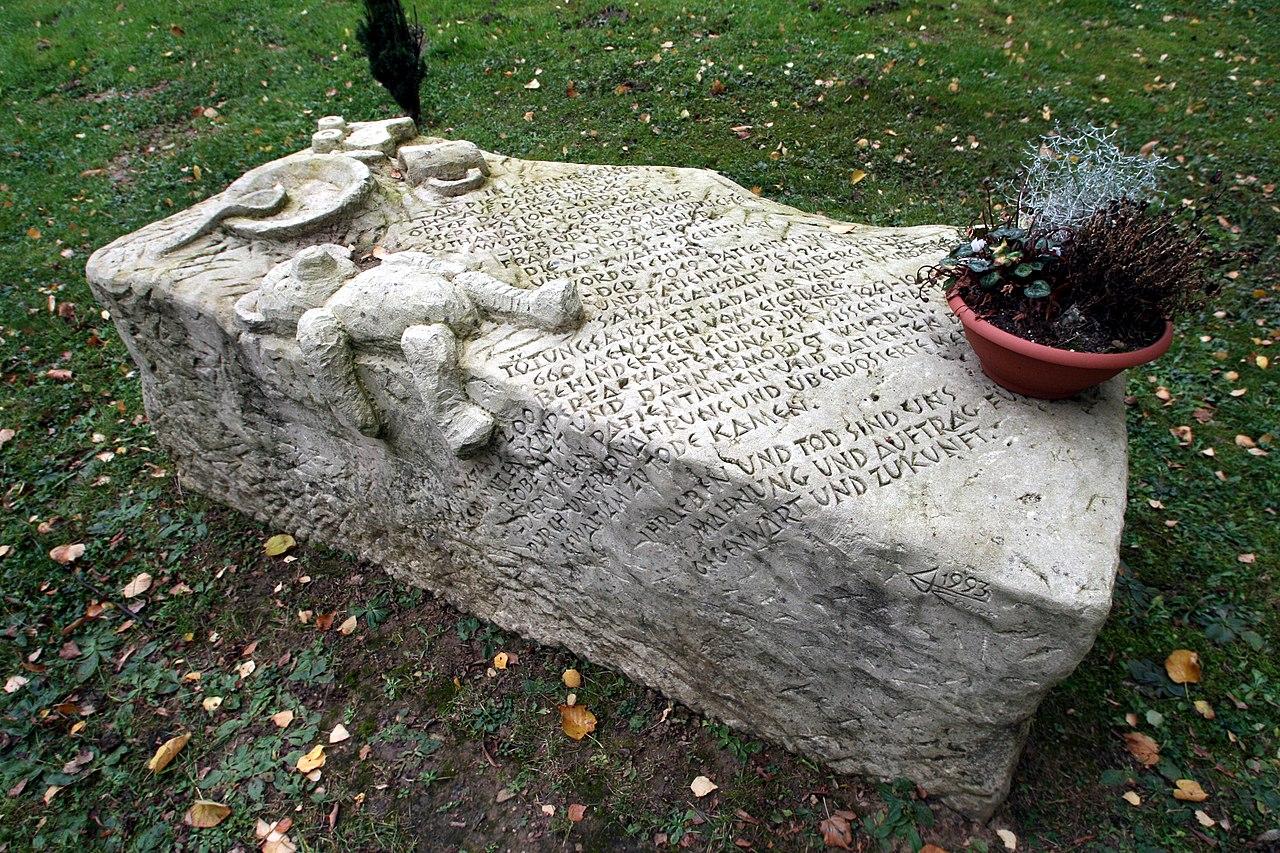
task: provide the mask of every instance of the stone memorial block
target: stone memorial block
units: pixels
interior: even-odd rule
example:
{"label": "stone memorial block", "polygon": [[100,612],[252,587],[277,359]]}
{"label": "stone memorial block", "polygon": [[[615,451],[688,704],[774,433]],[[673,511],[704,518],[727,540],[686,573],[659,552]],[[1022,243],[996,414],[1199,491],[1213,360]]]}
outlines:
{"label": "stone memorial block", "polygon": [[254,169],[221,194],[118,240],[91,258],[87,274],[139,367],[148,414],[185,484],[281,529],[349,551],[502,627],[612,666],[681,702],[845,771],[911,779],[958,808],[983,817],[1003,799],[1036,705],[1086,654],[1108,611],[1127,488],[1125,426],[1117,381],[1073,402],[1049,403],[1016,398],[982,377],[939,293],[920,293],[911,275],[946,252],[951,227],[883,228],[846,224],[761,199],[710,170],[541,163],[486,153],[469,143],[422,137],[406,121],[349,123],[333,116],[320,122],[312,148]]}

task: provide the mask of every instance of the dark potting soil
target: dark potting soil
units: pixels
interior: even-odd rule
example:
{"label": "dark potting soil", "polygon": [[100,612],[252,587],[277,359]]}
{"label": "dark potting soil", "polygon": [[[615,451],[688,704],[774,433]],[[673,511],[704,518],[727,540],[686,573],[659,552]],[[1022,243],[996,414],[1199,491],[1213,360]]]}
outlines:
{"label": "dark potting soil", "polygon": [[977,316],[1004,331],[1034,343],[1071,351],[1103,354],[1133,351],[1154,344],[1164,332],[1165,322],[1163,318],[1153,315],[1135,317],[1127,314],[1118,318],[1098,318],[1084,315],[1073,305],[1064,309],[1053,319],[1047,322],[1027,317],[1019,307],[1006,307],[995,304],[975,305],[963,294]]}

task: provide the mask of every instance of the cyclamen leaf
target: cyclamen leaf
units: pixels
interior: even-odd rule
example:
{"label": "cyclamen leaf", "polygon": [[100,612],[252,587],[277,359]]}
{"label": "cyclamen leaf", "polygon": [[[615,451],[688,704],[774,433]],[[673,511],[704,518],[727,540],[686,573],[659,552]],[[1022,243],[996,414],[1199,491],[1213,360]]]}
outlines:
{"label": "cyclamen leaf", "polygon": [[1049,296],[1051,292],[1051,288],[1047,282],[1041,279],[1036,279],[1022,291],[1025,297],[1034,299],[1043,298]]}

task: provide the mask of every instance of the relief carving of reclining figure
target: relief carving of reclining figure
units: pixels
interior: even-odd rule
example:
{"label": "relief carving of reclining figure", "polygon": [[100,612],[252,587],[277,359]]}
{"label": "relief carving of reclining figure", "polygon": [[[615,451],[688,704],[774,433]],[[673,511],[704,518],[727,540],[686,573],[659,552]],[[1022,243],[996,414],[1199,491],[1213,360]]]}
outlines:
{"label": "relief carving of reclining figure", "polygon": [[249,330],[295,336],[302,354],[313,373],[317,393],[339,419],[365,435],[376,437],[384,426],[357,374],[354,357],[359,348],[399,350],[406,359],[425,410],[455,454],[466,457],[487,446],[494,428],[493,415],[467,397],[458,344],[476,331],[485,316],[522,326],[557,331],[579,326],[584,317],[580,292],[570,280],[556,280],[534,289],[522,289],[475,269],[464,261],[411,251],[389,254],[379,266],[360,272],[350,258],[349,249],[331,243],[301,249],[292,259],[274,266],[257,289],[241,297],[235,305],[236,316]]}

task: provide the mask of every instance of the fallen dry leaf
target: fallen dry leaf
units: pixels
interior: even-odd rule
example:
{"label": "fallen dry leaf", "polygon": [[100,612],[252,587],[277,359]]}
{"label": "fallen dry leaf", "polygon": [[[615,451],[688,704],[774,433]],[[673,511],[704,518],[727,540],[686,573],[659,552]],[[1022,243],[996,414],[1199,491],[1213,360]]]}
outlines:
{"label": "fallen dry leaf", "polygon": [[139,596],[146,592],[151,587],[153,579],[151,575],[145,571],[137,575],[126,585],[122,591],[123,597],[127,599]]}
{"label": "fallen dry leaf", "polygon": [[184,823],[195,828],[212,828],[224,821],[231,814],[231,809],[227,805],[207,800],[197,800],[186,812],[183,817]]}
{"label": "fallen dry leaf", "polygon": [[276,534],[265,541],[263,548],[265,554],[269,557],[273,557],[281,555],[285,553],[296,545],[295,539],[290,534]]}
{"label": "fallen dry leaf", "polygon": [[701,798],[718,789],[718,785],[704,775],[699,775],[690,783],[690,788],[696,797]]}
{"label": "fallen dry leaf", "polygon": [[356,616],[350,616],[340,624],[338,630],[341,635],[348,636],[352,634],[356,629],[358,624]]}
{"label": "fallen dry leaf", "polygon": [[332,730],[329,735],[329,743],[333,744],[342,742],[350,738],[350,734],[344,726],[339,723]]}
{"label": "fallen dry leaf", "polygon": [[996,833],[1004,845],[1008,850],[1016,850],[1017,846],[1017,835],[1008,829],[997,829]]}
{"label": "fallen dry leaf", "polygon": [[1177,684],[1198,683],[1201,679],[1201,668],[1198,654],[1192,650],[1180,649],[1171,653],[1165,661],[1165,667],[1169,677]]}
{"label": "fallen dry leaf", "polygon": [[562,681],[565,686],[570,689],[576,689],[580,687],[582,683],[582,678],[580,672],[573,668],[565,670],[562,674]]}
{"label": "fallen dry leaf", "polygon": [[1181,801],[1192,802],[1201,802],[1208,799],[1208,795],[1203,789],[1198,782],[1190,779],[1180,779],[1175,782],[1175,789],[1173,793],[1174,798]]}
{"label": "fallen dry leaf", "polygon": [[1140,796],[1134,791],[1127,791],[1121,796],[1131,805],[1135,807],[1139,806],[1142,801]]}
{"label": "fallen dry leaf", "polygon": [[1144,766],[1153,766],[1159,762],[1159,744],[1149,736],[1139,732],[1127,732],[1124,736],[1127,750]]}
{"label": "fallen dry leaf", "polygon": [[1204,718],[1210,720],[1214,719],[1216,715],[1210,703],[1200,698],[1193,703],[1196,711]]}
{"label": "fallen dry leaf", "polygon": [[155,773],[161,773],[187,744],[191,737],[191,733],[184,733],[180,735],[170,739],[160,746],[146,764],[147,769]]}
{"label": "fallen dry leaf", "polygon": [[311,751],[300,757],[297,763],[297,769],[304,773],[309,773],[324,766],[326,759],[324,745],[316,745]]}
{"label": "fallen dry leaf", "polygon": [[850,174],[850,181],[851,185],[856,185],[866,178],[868,173],[865,170],[857,169]]}
{"label": "fallen dry leaf", "polygon": [[505,652],[498,652],[493,659],[493,668],[499,670],[506,670],[509,660],[509,655]]}
{"label": "fallen dry leaf", "polygon": [[850,850],[852,842],[852,832],[849,820],[839,815],[832,815],[821,822],[819,827],[826,847]]}
{"label": "fallen dry leaf", "polygon": [[574,803],[567,806],[567,815],[570,821],[576,823],[582,821],[585,816],[587,806],[583,804]]}
{"label": "fallen dry leaf", "polygon": [[1216,825],[1216,821],[1204,811],[1198,809],[1193,812],[1199,824],[1207,829]]}
{"label": "fallen dry leaf", "polygon": [[318,631],[324,632],[330,629],[336,617],[336,611],[333,612],[317,614],[315,618],[315,626]]}
{"label": "fallen dry leaf", "polygon": [[202,702],[202,706],[206,712],[210,712],[211,713],[217,710],[223,702],[223,697],[219,696],[211,696],[205,698]]}
{"label": "fallen dry leaf", "polygon": [[524,85],[525,89],[533,90],[540,89],[541,85],[538,79],[535,77],[525,84]]}
{"label": "fallen dry leaf", "polygon": [[86,546],[82,543],[60,545],[54,548],[49,551],[49,557],[59,564],[66,565],[71,563],[78,559],[84,554]]}
{"label": "fallen dry leaf", "polygon": [[576,741],[580,740],[587,734],[595,730],[597,721],[595,715],[582,705],[559,705],[562,729],[567,736]]}
{"label": "fallen dry leaf", "polygon": [[290,725],[294,718],[294,712],[291,710],[284,710],[273,715],[270,720],[280,729],[286,728]]}
{"label": "fallen dry leaf", "polygon": [[26,677],[19,675],[12,675],[7,680],[4,689],[6,693],[12,694],[30,682]]}

